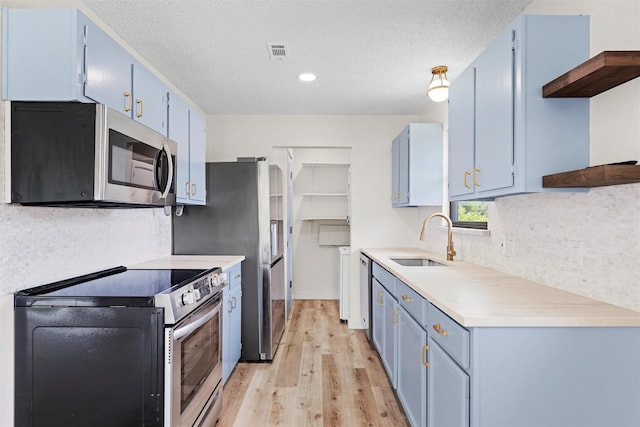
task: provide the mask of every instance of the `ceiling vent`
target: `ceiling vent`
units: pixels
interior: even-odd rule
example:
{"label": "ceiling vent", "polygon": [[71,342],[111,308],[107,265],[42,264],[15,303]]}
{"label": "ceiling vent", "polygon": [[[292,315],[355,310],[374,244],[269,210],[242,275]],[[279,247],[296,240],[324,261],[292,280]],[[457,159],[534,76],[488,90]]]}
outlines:
{"label": "ceiling vent", "polygon": [[269,56],[271,60],[284,60],[289,58],[289,49],[287,43],[267,43],[268,50],[269,52]]}

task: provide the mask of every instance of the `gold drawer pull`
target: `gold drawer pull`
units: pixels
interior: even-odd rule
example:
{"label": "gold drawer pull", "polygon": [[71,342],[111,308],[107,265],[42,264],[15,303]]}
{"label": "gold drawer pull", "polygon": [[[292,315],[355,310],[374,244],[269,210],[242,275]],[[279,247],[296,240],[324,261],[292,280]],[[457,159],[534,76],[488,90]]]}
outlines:
{"label": "gold drawer pull", "polygon": [[138,118],[142,117],[144,114],[144,107],[143,100],[137,99],[136,100],[136,105],[140,106],[139,107],[139,109],[137,109],[136,116]]}
{"label": "gold drawer pull", "polygon": [[464,187],[468,189],[471,189],[471,185],[467,183],[467,176],[471,175],[471,172],[469,171],[465,171],[464,174]]}
{"label": "gold drawer pull", "polygon": [[403,301],[407,302],[411,302],[412,300],[411,298],[406,295],[402,295],[401,297]]}
{"label": "gold drawer pull", "polygon": [[430,365],[431,364],[427,361],[427,357],[426,352],[430,350],[430,349],[429,345],[424,345],[422,348],[422,362],[423,366],[429,367]]}
{"label": "gold drawer pull", "polygon": [[477,173],[481,171],[480,167],[476,167],[474,170],[473,175],[473,184],[476,186],[480,186],[480,182],[478,182],[477,177]]}
{"label": "gold drawer pull", "polygon": [[131,111],[132,107],[132,100],[131,93],[127,91],[125,91],[123,95],[124,95],[125,104],[124,104],[123,108],[125,112],[127,112]]}
{"label": "gold drawer pull", "polygon": [[433,325],[433,329],[439,334],[443,336],[447,336],[447,330],[443,329],[441,329],[441,325],[439,323]]}
{"label": "gold drawer pull", "polygon": [[382,298],[383,294],[382,291],[378,291],[377,296],[377,300],[378,304],[382,306],[383,304]]}
{"label": "gold drawer pull", "polygon": [[399,310],[395,309],[394,311],[393,309],[392,322],[394,326],[397,326],[399,324],[397,319],[397,315],[399,312]]}

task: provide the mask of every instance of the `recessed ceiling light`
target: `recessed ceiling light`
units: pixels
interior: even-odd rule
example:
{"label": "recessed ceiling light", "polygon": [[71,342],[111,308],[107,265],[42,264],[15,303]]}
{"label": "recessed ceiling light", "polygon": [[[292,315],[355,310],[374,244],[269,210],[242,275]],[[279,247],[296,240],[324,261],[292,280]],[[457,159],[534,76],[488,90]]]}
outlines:
{"label": "recessed ceiling light", "polygon": [[298,76],[299,80],[303,81],[304,82],[311,82],[315,80],[316,80],[316,75],[311,73],[303,73]]}

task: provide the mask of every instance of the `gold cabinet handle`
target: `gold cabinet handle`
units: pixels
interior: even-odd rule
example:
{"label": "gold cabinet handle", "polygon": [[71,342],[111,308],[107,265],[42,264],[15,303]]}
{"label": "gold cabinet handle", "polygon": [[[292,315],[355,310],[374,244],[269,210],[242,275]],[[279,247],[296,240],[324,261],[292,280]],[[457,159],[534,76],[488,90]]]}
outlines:
{"label": "gold cabinet handle", "polygon": [[424,345],[422,348],[422,356],[421,354],[422,362],[423,366],[429,367],[430,365],[431,364],[427,361],[427,357],[426,352],[430,350],[430,349],[429,345]]}
{"label": "gold cabinet handle", "polygon": [[447,336],[447,330],[443,329],[441,329],[441,325],[438,323],[433,325],[433,329],[439,334],[443,336]]}
{"label": "gold cabinet handle", "polygon": [[392,322],[394,326],[397,326],[399,324],[397,319],[397,315],[399,312],[399,310],[395,309],[392,314]]}
{"label": "gold cabinet handle", "polygon": [[131,111],[132,107],[132,100],[131,93],[127,91],[125,91],[124,94],[124,102],[125,100],[124,107],[124,111],[127,112]]}
{"label": "gold cabinet handle", "polygon": [[143,116],[144,114],[144,105],[142,100],[138,99],[136,99],[136,103],[139,107],[137,114],[136,112],[136,117],[139,118]]}
{"label": "gold cabinet handle", "polygon": [[185,182],[185,196],[189,196],[189,182],[187,182],[189,181]]}
{"label": "gold cabinet handle", "polygon": [[395,192],[394,197],[395,195],[395,201],[399,201],[400,199],[400,192]]}
{"label": "gold cabinet handle", "polygon": [[403,301],[407,302],[411,302],[412,300],[411,298],[406,295],[402,295],[401,297]]}
{"label": "gold cabinet handle", "polygon": [[191,195],[194,196],[197,194],[197,187],[195,183],[192,183],[191,188]]}
{"label": "gold cabinet handle", "polygon": [[477,173],[481,171],[480,167],[476,167],[474,170],[473,175],[473,184],[476,186],[480,186],[480,182],[478,182],[477,177]]}
{"label": "gold cabinet handle", "polygon": [[382,306],[383,304],[382,298],[383,294],[382,291],[378,291],[377,296],[377,300],[378,304]]}
{"label": "gold cabinet handle", "polygon": [[468,189],[470,189],[472,188],[470,184],[467,183],[467,176],[471,175],[471,172],[469,171],[465,171],[464,174],[464,187]]}

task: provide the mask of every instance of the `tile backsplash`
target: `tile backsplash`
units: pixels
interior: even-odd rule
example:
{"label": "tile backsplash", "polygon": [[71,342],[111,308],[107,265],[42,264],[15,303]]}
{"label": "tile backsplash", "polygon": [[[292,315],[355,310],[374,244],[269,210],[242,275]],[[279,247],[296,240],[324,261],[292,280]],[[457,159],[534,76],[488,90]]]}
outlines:
{"label": "tile backsplash", "polygon": [[163,208],[119,209],[102,209],[27,207],[0,203],[0,294],[6,293],[120,265],[127,265],[171,254],[171,218],[164,215]]}
{"label": "tile backsplash", "polygon": [[[640,183],[615,186],[594,188],[587,192],[541,193],[500,198],[490,204],[489,217],[490,237],[471,234],[454,234],[454,240],[459,259],[491,268],[530,280],[635,310],[640,312],[640,192]],[[438,230],[437,238],[423,244],[424,249],[440,252],[446,244],[446,230]],[[513,254],[503,252],[503,242],[508,237],[512,239],[514,247]]]}

